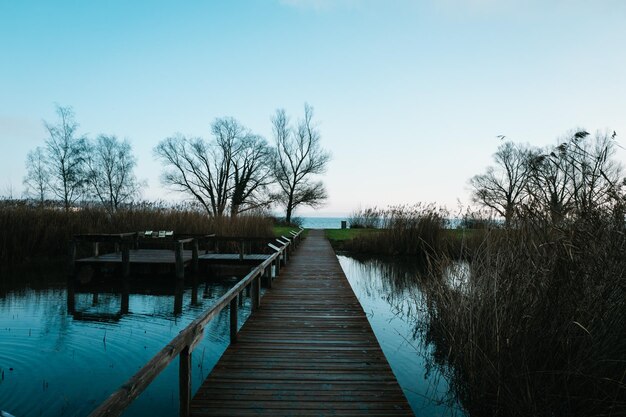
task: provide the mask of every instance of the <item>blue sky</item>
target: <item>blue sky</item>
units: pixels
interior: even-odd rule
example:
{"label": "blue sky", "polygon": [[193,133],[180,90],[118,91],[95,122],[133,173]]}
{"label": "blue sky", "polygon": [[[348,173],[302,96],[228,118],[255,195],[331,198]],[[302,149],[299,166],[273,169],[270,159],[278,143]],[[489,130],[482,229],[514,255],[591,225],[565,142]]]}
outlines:
{"label": "blue sky", "polygon": [[[125,1],[0,1],[0,194],[21,194],[26,153],[45,141],[42,120],[54,121],[54,103],[73,106],[82,131],[90,135],[107,133],[129,138],[138,158],[138,176],[148,182],[145,199],[175,198],[158,183],[161,169],[151,152],[158,141],[177,132],[208,138],[211,120],[229,115],[271,140],[270,117],[279,106],[296,118],[301,114],[304,101],[314,105],[324,145],[334,155],[325,178],[330,197],[327,206],[316,214],[343,214],[362,206],[433,201],[456,208],[456,201],[469,202],[468,179],[489,164],[501,133],[512,139],[537,145],[553,144],[565,131],[578,127],[617,130],[621,143],[626,146],[626,2],[615,0],[422,0],[373,0]],[[617,158],[626,162],[626,152],[620,151]]]}

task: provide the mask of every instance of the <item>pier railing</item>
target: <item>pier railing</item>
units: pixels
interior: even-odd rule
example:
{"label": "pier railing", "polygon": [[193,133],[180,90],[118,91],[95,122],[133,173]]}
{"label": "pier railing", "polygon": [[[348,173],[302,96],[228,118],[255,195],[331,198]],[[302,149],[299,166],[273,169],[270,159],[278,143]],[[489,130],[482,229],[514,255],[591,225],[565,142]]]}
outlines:
{"label": "pier railing", "polygon": [[243,296],[244,289],[251,285],[252,312],[256,311],[260,307],[261,299],[261,277],[266,277],[267,281],[271,286],[272,274],[271,270],[274,265],[277,277],[282,262],[287,262],[288,254],[300,241],[302,234],[302,229],[293,233],[290,239],[284,237],[279,241],[283,244],[265,261],[253,269],[241,280],[222,296],[216,302],[211,308],[203,313],[186,327],[134,375],[88,416],[92,417],[119,416],[175,358],[179,356],[179,375],[180,417],[189,417],[191,397],[191,361],[192,353],[197,344],[202,340],[206,324],[228,306],[230,318],[230,343],[236,343],[238,328],[238,298]]}

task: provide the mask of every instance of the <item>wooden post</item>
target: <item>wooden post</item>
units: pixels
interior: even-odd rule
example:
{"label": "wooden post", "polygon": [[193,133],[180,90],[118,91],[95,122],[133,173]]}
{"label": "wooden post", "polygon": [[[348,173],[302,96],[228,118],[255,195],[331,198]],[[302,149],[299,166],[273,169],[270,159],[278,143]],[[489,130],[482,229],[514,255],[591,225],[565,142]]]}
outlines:
{"label": "wooden post", "polygon": [[69,314],[74,314],[75,312],[75,284],[73,280],[74,279],[68,279],[67,288],[67,309]]}
{"label": "wooden post", "polygon": [[179,242],[175,242],[175,260],[176,264],[175,266],[176,272],[175,270],[176,278],[179,279],[184,279],[184,271],[183,248],[183,243]]}
{"label": "wooden post", "polygon": [[191,391],[191,351],[189,346],[186,346],[181,352],[179,358],[179,379],[180,415],[182,417],[188,417],[190,413]]}
{"label": "wooden post", "polygon": [[122,275],[125,279],[126,278],[130,276],[130,255],[129,246],[127,242],[123,242],[122,245]]}
{"label": "wooden post", "polygon": [[260,283],[258,275],[256,278],[252,280],[252,311],[253,311],[257,310],[260,306]]}
{"label": "wooden post", "polygon": [[68,274],[69,276],[73,276],[75,275],[75,271],[76,249],[76,241],[72,240],[69,242],[68,253]]}
{"label": "wooden post", "polygon": [[121,297],[121,306],[120,310],[122,314],[128,314],[129,312],[129,295],[130,291],[129,288],[129,284],[126,280],[123,284],[123,287]]}
{"label": "wooden post", "polygon": [[94,242],[93,245],[93,255],[94,257],[98,257],[99,255],[99,242]]}
{"label": "wooden post", "polygon": [[120,251],[120,244],[117,242],[115,242],[114,245],[114,251],[115,253],[119,253]]}
{"label": "wooden post", "polygon": [[282,236],[287,245],[287,249],[290,255],[293,249],[292,245],[291,244],[292,241],[288,238],[284,236]]}
{"label": "wooden post", "polygon": [[174,315],[178,315],[182,313],[183,305],[183,299],[184,285],[182,280],[178,280],[175,287],[174,302]]}
{"label": "wooden post", "polygon": [[196,273],[199,271],[199,246],[198,239],[194,239],[192,243],[192,264],[193,272]]}
{"label": "wooden post", "polygon": [[230,343],[233,344],[237,342],[237,328],[238,327],[237,312],[238,308],[237,303],[237,299],[241,296],[239,295],[230,301]]}
{"label": "wooden post", "polygon": [[191,305],[197,306],[198,304],[198,287],[199,287],[197,274],[194,274],[192,280]]}
{"label": "wooden post", "polygon": [[272,287],[272,279],[271,266],[266,268],[265,268],[263,272],[263,276],[265,277],[267,288],[271,289]]}
{"label": "wooden post", "polygon": [[239,250],[240,260],[243,261],[244,259],[244,248],[245,242],[243,241],[239,241],[239,246],[240,252]]}

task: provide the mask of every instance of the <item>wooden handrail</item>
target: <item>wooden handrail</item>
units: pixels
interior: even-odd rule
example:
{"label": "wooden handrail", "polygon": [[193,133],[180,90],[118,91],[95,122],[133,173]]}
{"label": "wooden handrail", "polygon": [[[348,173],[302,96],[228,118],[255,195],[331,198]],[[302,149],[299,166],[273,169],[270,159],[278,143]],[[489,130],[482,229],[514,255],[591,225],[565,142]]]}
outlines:
{"label": "wooden handrail", "polygon": [[[180,399],[180,415],[186,417],[189,413],[189,404],[191,397],[190,375],[191,369],[190,363],[192,351],[203,337],[205,325],[223,310],[226,306],[230,306],[231,317],[230,321],[231,343],[235,343],[237,330],[236,299],[249,284],[252,288],[252,311],[256,310],[260,303],[260,279],[267,269],[279,260],[280,254],[286,250],[289,245],[285,245],[256,267],[222,296],[217,301],[211,308],[203,313],[182,330],[144,366],[92,412],[89,417],[119,416],[176,357],[180,355],[179,379]],[[299,230],[298,237],[303,232]]]}
{"label": "wooden handrail", "polygon": [[74,235],[74,240],[78,241],[97,242],[101,243],[108,242],[119,242],[133,238],[137,237],[137,232],[126,232],[128,233],[106,234],[82,234]]}

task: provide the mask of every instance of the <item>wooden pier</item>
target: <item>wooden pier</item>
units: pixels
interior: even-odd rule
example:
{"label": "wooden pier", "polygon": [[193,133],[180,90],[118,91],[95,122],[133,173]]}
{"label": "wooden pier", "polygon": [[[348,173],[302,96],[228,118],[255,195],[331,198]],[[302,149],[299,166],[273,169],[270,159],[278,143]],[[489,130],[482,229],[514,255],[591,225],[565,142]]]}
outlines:
{"label": "wooden pier", "polygon": [[[271,255],[218,300],[213,307],[199,316],[93,412],[89,417],[118,416],[144,390],[171,361],[179,357],[180,416],[246,416],[257,415],[280,416],[321,416],[330,415],[353,416],[412,416],[412,411],[380,347],[363,310],[349,284],[323,231],[312,231],[295,253],[293,249],[300,239],[300,233],[296,233]],[[230,346],[192,399],[191,386],[192,351],[202,337],[204,326],[224,308],[230,309]],[[252,314],[239,331],[237,320],[238,299],[244,296],[244,289],[251,286]],[[260,285],[262,276],[270,287],[261,301]],[[273,276],[280,274],[279,278],[272,284]]]}
{"label": "wooden pier", "polygon": [[[191,268],[194,272],[198,272],[202,266],[219,264],[224,265],[258,265],[270,258],[272,252],[282,252],[281,248],[288,244],[293,235],[289,238],[283,236],[279,238],[257,237],[230,237],[210,235],[185,236],[177,237],[171,232],[162,232],[157,233],[145,232],[150,234],[148,239],[140,232],[112,234],[99,234],[75,235],[69,246],[69,275],[74,276],[81,267],[90,266],[95,269],[104,266],[112,267],[118,270],[123,278],[128,277],[131,273],[131,267],[137,270],[146,270],[155,266],[166,267],[174,270],[176,278],[183,279],[185,275],[185,269]],[[80,243],[87,243],[92,245],[92,256],[77,259],[77,248]],[[220,253],[216,251],[219,245],[223,246],[228,243],[235,245],[237,253]],[[173,249],[138,248],[141,243],[168,245]],[[263,247],[268,253],[247,253],[246,248],[250,249],[254,243],[258,247]],[[101,253],[101,244],[114,245],[115,250],[107,253]],[[208,247],[201,251],[201,244],[208,246],[213,245],[213,251],[209,251]]]}
{"label": "wooden pier", "polygon": [[236,342],[229,347],[191,401],[191,416],[258,416],[383,415],[388,416],[413,415],[405,397],[394,376],[359,302],[351,288],[329,243],[321,231],[312,231],[263,300],[263,306],[249,318],[238,333]]}

